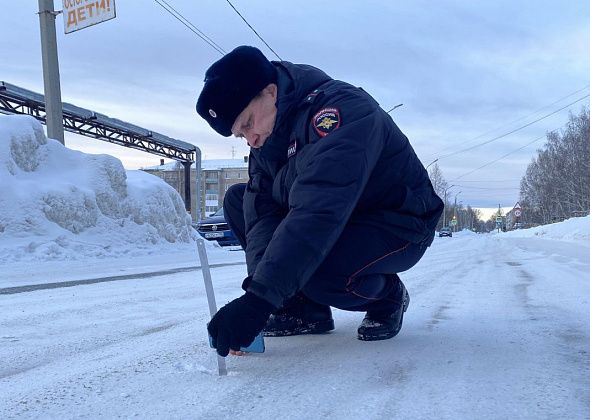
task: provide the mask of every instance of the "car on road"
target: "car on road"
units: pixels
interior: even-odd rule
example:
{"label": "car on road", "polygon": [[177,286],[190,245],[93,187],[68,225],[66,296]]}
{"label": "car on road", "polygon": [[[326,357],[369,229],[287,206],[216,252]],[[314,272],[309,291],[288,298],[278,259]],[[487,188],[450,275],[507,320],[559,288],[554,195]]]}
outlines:
{"label": "car on road", "polygon": [[450,227],[444,227],[440,229],[439,233],[439,237],[443,237],[444,236],[448,237],[452,237],[452,231]]}
{"label": "car on road", "polygon": [[198,222],[195,227],[199,234],[206,240],[217,241],[218,244],[222,246],[231,246],[240,245],[238,240],[229,226],[224,216],[223,206],[212,215]]}

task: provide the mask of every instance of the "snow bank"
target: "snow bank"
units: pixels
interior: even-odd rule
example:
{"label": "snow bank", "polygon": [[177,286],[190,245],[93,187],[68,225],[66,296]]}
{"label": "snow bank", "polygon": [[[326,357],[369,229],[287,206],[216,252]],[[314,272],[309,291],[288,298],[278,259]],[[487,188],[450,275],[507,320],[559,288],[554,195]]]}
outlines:
{"label": "snow bank", "polygon": [[562,222],[525,229],[514,230],[501,234],[511,237],[538,237],[548,239],[570,241],[586,241],[590,242],[590,216],[586,216],[586,217],[574,218],[569,219]]}
{"label": "snow bank", "polygon": [[156,246],[193,243],[197,236],[191,226],[191,220],[178,193],[161,179],[141,171],[125,171],[120,160],[108,155],[91,155],[69,149],[53,139],[47,139],[39,122],[28,116],[0,116],[0,263],[27,260],[53,260],[107,257],[150,250]]}

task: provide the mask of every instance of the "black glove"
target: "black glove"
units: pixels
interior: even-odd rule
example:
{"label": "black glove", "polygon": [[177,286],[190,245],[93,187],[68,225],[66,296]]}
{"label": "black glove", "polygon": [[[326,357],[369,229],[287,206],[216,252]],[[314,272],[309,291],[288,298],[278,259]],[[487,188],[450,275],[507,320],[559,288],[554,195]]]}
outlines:
{"label": "black glove", "polygon": [[207,326],[208,332],[212,339],[213,347],[217,349],[217,353],[223,357],[227,356],[230,350],[239,351],[241,347],[246,347],[252,343],[257,335],[262,331],[270,315],[276,309],[272,304],[250,292],[246,292],[243,296],[232,301],[227,304],[218,311]]}

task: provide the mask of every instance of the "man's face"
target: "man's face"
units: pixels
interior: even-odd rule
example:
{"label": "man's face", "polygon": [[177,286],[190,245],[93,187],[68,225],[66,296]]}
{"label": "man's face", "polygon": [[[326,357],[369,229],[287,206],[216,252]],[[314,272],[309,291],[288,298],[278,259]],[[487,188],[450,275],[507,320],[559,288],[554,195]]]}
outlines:
{"label": "man's face", "polygon": [[251,100],[247,107],[238,115],[232,127],[232,134],[236,137],[241,138],[245,138],[249,146],[253,148],[260,148],[270,136],[274,127],[277,111],[276,105],[277,91],[277,85],[270,84],[264,88],[258,96]]}

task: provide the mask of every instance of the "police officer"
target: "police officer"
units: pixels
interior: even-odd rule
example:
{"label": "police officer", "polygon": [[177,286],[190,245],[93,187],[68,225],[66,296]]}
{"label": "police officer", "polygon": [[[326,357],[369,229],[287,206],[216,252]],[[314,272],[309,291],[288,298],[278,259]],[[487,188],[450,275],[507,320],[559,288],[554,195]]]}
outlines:
{"label": "police officer", "polygon": [[400,330],[410,296],[397,275],[417,264],[433,240],[435,228],[444,205],[435,193],[425,170],[406,137],[376,101],[362,89],[331,78],[315,67],[282,61],[272,63],[255,47],[241,46],[224,56],[207,70],[203,89],[197,101],[197,111],[219,135],[243,137],[250,147],[248,183],[235,185],[227,191],[224,203],[226,219],[245,250],[248,275],[242,286],[246,293],[222,307],[207,326],[214,345],[221,357],[230,353],[241,355],[240,348],[249,345],[262,330],[267,337],[326,332],[334,328],[330,306],[346,310],[367,312],[358,330],[358,339],[370,341],[393,338]]}

